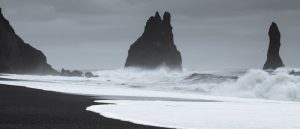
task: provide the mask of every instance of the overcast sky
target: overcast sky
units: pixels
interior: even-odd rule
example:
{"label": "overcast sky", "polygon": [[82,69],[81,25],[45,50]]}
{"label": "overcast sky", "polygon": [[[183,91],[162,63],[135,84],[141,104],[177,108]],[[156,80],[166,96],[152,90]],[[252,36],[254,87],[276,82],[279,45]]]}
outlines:
{"label": "overcast sky", "polygon": [[278,25],[282,35],[282,39],[281,56],[286,66],[295,67],[300,67],[300,0],[0,0],[0,6],[4,14],[14,28],[17,34],[21,36],[28,43],[44,52],[48,59],[49,64],[58,69],[62,68],[75,69],[111,69],[123,67],[127,56],[127,52],[131,44],[142,34],[146,21],[150,16],[154,15],[157,9],[161,14],[165,11],[169,11],[172,16],[172,21],[175,44],[182,55],[184,68],[193,69],[248,68],[261,68],[265,62],[268,44],[268,29],[272,21],[275,21]]}

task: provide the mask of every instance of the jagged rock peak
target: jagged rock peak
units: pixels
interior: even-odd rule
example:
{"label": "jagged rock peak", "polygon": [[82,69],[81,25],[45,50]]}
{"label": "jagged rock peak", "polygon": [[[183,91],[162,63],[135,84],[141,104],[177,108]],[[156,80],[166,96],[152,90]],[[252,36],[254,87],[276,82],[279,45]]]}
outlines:
{"label": "jagged rock peak", "polygon": [[265,64],[264,65],[263,69],[276,69],[280,67],[284,67],[284,65],[281,59],[279,52],[281,44],[280,40],[281,36],[280,32],[276,23],[274,22],[272,22],[271,26],[270,26],[268,34],[269,36],[269,46],[267,56],[267,60]]}
{"label": "jagged rock peak", "polygon": [[172,27],[170,23],[171,21],[171,15],[169,12],[165,12],[162,19],[158,12],[156,11],[155,16],[151,16],[148,20],[146,24],[144,32],[141,37],[138,38],[130,47],[125,65],[125,67],[138,67],[150,69],[154,69],[161,66],[165,66],[169,68],[174,69],[181,70],[182,68],[181,64],[182,64],[181,54],[177,49],[173,39]]}
{"label": "jagged rock peak", "polygon": [[158,11],[156,11],[155,15],[150,17],[149,20],[150,21],[154,21],[155,19],[155,22],[161,22],[170,23],[171,21],[171,14],[168,12],[164,12],[163,19],[161,17]]}
{"label": "jagged rock peak", "polygon": [[154,26],[159,26],[164,23],[165,24],[166,24],[170,25],[171,19],[171,14],[169,12],[165,12],[163,16],[163,20],[161,17],[159,13],[160,12],[156,12],[154,16],[151,16],[148,20],[146,24],[146,28],[150,27],[152,28]]}
{"label": "jagged rock peak", "polygon": [[163,16],[163,20],[165,24],[166,23],[170,24],[171,20],[171,14],[169,12],[165,12]]}
{"label": "jagged rock peak", "polygon": [[[269,30],[268,35],[269,33],[270,41],[271,39],[274,40],[277,39],[275,40],[280,40],[280,39],[281,35],[277,25],[275,22],[272,22],[272,23]],[[280,41],[279,42],[275,42],[278,43],[280,44]]]}
{"label": "jagged rock peak", "polygon": [[158,11],[155,13],[155,18],[161,21],[161,17]]}

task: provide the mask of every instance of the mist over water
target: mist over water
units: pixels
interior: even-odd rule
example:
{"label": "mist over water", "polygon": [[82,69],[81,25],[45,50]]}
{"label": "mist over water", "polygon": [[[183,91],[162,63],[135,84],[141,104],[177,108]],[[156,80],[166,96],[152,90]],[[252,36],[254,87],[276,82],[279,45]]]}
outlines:
{"label": "mist over water", "polygon": [[[113,119],[118,119],[135,123],[157,126],[175,128],[200,128],[209,129],[230,128],[260,129],[264,128],[281,129],[294,129],[294,127],[299,127],[299,121],[300,116],[299,112],[300,90],[300,76],[289,75],[290,68],[280,69],[273,72],[267,72],[259,69],[241,70],[202,70],[198,71],[185,69],[181,72],[170,71],[162,68],[152,71],[137,69],[121,69],[111,70],[99,70],[92,72],[100,77],[93,78],[53,76],[17,75],[9,74],[1,78],[16,79],[19,80],[0,80],[0,84],[7,84],[17,86],[24,86],[49,91],[96,96],[96,102],[103,103],[113,103],[106,105],[92,105],[86,108],[86,110],[92,111]],[[280,122],[285,121],[285,123]]]}
{"label": "mist over water", "polygon": [[201,94],[223,96],[228,96],[250,98],[259,98],[277,100],[281,100],[300,101],[300,87],[300,77],[288,74],[288,69],[279,69],[273,73],[269,73],[265,71],[256,69],[244,71],[235,70],[229,71],[190,71],[186,70],[182,73],[176,72],[169,72],[163,69],[161,69],[154,71],[145,71],[133,69],[118,69],[120,70],[106,71],[100,71],[96,72],[99,76],[109,80],[109,83],[114,83],[115,86],[130,88],[138,88],[150,90],[160,90],[178,92],[191,92]]}
{"label": "mist over water", "polygon": [[[26,80],[26,83],[50,83],[56,87],[66,87],[70,88],[75,87],[86,89],[81,92],[83,94],[88,94],[89,90],[93,89],[110,88],[131,89],[135,89],[149,91],[158,91],[180,93],[188,93],[204,95],[225,96],[247,98],[254,98],[276,100],[296,101],[300,101],[300,77],[288,74],[289,69],[279,69],[271,73],[259,69],[241,70],[219,70],[203,71],[183,70],[183,72],[174,72],[162,68],[152,71],[130,68],[126,69],[120,68],[122,69],[110,70],[106,70],[94,71],[93,73],[100,77],[94,78],[71,77],[51,76],[16,75],[10,75],[5,78]],[[37,87],[42,87],[37,85]],[[88,91],[85,93],[83,91]]]}

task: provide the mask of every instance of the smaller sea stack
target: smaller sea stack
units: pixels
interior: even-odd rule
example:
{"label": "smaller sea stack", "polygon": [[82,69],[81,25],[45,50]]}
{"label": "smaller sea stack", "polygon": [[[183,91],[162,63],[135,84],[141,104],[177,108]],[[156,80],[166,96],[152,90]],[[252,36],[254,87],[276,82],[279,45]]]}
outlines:
{"label": "smaller sea stack", "polygon": [[268,70],[273,70],[278,68],[280,67],[284,67],[284,65],[279,54],[280,47],[281,43],[280,40],[281,36],[280,32],[276,23],[272,22],[272,23],[269,30],[268,35],[269,33],[269,41],[270,39],[269,46],[267,56],[267,60],[265,64],[264,65],[263,69],[265,70],[270,69]]}
{"label": "smaller sea stack", "polygon": [[173,70],[182,70],[182,60],[180,52],[178,51],[174,42],[171,23],[171,15],[169,12],[165,12],[162,19],[158,12],[156,12],[155,16],[151,16],[147,22],[145,28],[144,32],[141,37],[136,40],[131,46],[128,52],[128,56],[124,67],[136,67],[148,69],[154,69],[163,66]]}

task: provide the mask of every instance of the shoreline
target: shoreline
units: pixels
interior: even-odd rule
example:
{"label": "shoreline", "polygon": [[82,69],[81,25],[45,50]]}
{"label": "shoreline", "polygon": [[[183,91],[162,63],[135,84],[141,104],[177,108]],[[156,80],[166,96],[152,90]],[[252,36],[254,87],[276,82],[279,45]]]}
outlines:
{"label": "shoreline", "polygon": [[0,84],[0,128],[11,129],[50,129],[54,128],[59,129],[103,129],[101,128],[110,129],[166,129],[166,128],[135,124],[130,122],[107,118],[97,113],[92,112],[86,110],[87,107],[93,105],[99,105],[104,103],[95,103],[94,100],[102,97],[98,97],[79,95],[67,94],[50,91],[46,91],[37,89],[33,89],[25,87],[15,86]]}

